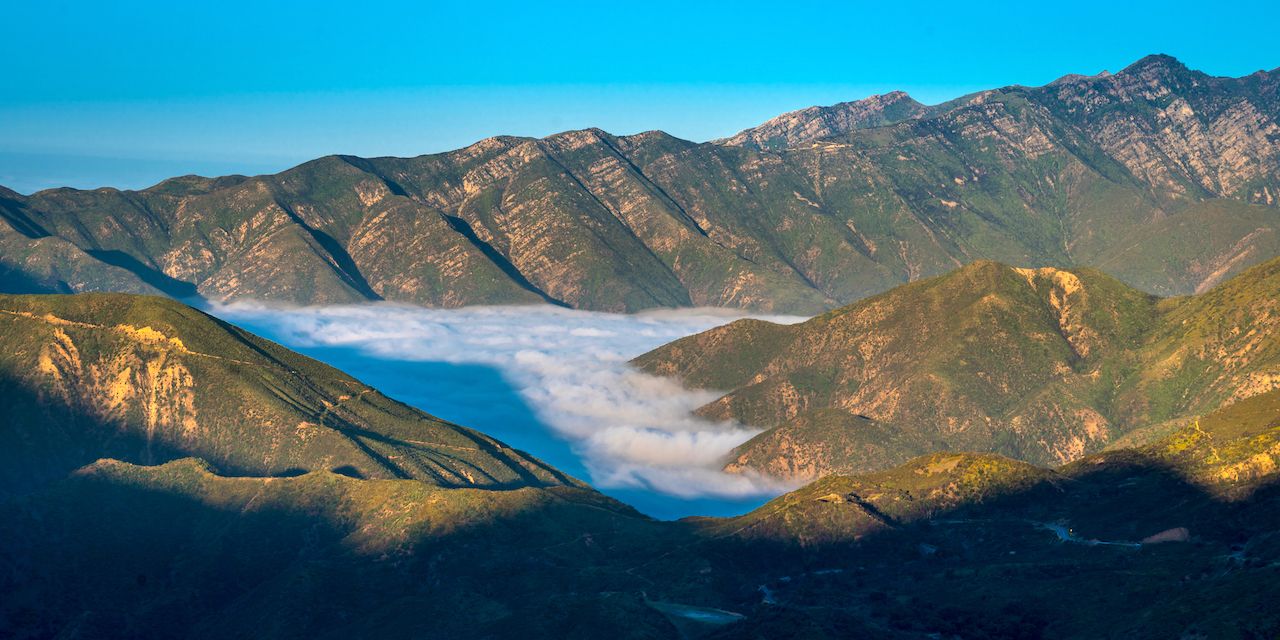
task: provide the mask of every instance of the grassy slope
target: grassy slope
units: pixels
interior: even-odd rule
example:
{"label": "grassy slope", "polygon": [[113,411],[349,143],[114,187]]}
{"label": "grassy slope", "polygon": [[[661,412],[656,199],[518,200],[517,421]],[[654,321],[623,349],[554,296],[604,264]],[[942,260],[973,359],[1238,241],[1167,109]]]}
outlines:
{"label": "grassy slope", "polygon": [[[0,503],[0,586],[15,596],[0,601],[0,628],[28,638],[67,633],[96,637],[237,636],[279,638],[411,635],[418,637],[568,637],[677,638],[681,632],[646,601],[673,602],[728,609],[746,616],[728,627],[682,626],[686,631],[726,638],[856,636],[889,638],[1037,636],[1083,638],[1114,634],[1151,639],[1193,630],[1214,637],[1239,637],[1276,630],[1274,574],[1280,563],[1280,541],[1275,534],[1278,392],[1201,418],[1198,431],[1186,430],[1147,448],[1099,455],[1054,472],[993,455],[934,453],[889,471],[826,478],[738,518],[674,523],[652,522],[596,493],[576,486],[501,490],[438,487],[412,480],[360,480],[323,471],[287,478],[222,478],[196,459],[145,467],[113,461],[99,461],[41,494]],[[1134,548],[1061,543],[1041,523],[1059,523],[1081,538],[1130,542],[1172,527],[1189,527],[1193,541]],[[1272,465],[1249,477],[1219,472],[1267,452]],[[759,584],[769,589],[772,604],[762,604]]]}
{"label": "grassy slope", "polygon": [[[1276,482],[1280,459],[1280,391],[1273,391],[1216,411],[1148,446],[1099,454],[1053,471],[988,454],[948,453],[923,456],[891,470],[854,476],[829,476],[736,519],[696,521],[703,534],[747,557],[782,542],[807,559],[804,573],[766,582],[774,604],[756,607],[749,619],[722,637],[799,637],[851,633],[875,637],[913,637],[939,633],[967,637],[1166,637],[1195,633],[1210,637],[1269,637],[1280,627],[1271,602],[1277,596],[1274,579],[1280,567]],[[1133,546],[1088,545],[1089,539],[1129,543],[1175,528],[1188,529],[1191,541]],[[1061,526],[1082,542],[1063,543],[1046,526]]]}
{"label": "grassy slope", "polygon": [[773,428],[738,448],[729,464],[730,470],[754,469],[798,478],[879,468],[937,449],[991,451],[1037,463],[1063,463],[1102,449],[1133,431],[1175,427],[1189,417],[1272,388],[1280,358],[1275,335],[1278,259],[1246,271],[1202,296],[1157,301],[1095,271],[1018,270],[992,263],[977,263],[943,277],[917,282],[790,327],[746,320],[680,340],[637,358],[635,364],[655,374],[677,376],[694,387],[730,390],[699,413]]}
{"label": "grassy slope", "polygon": [[[1097,637],[1104,634],[1155,638],[1191,631],[1219,638],[1275,635],[1275,572],[1280,563],[1275,483],[1280,456],[1280,391],[1268,392],[1204,415],[1149,446],[1098,454],[1053,471],[989,454],[934,453],[877,473],[827,477],[738,518],[657,523],[583,486],[452,487],[418,479],[357,479],[321,468],[292,477],[227,477],[200,460],[180,458],[154,467],[103,459],[40,491],[0,501],[0,593],[0,633],[22,637],[350,637],[355,636],[588,638],[765,637]],[[145,327],[184,339],[182,353],[166,352],[199,378],[210,372],[189,360],[205,349],[243,358],[268,355],[319,389],[353,382],[340,374],[166,300],[120,296],[7,298],[5,311],[46,314],[103,328],[58,324],[84,355],[91,346],[116,358],[159,347],[119,346]],[[1060,543],[1041,523],[1060,523],[1084,539],[1132,541],[1172,527],[1189,527],[1193,541],[1135,548]],[[659,608],[722,608],[746,615],[733,626],[675,625]],[[0,334],[21,350],[18,332],[48,340],[19,315]],[[251,389],[262,375],[256,366],[235,369]],[[223,422],[215,429],[236,432],[244,425]]]}
{"label": "grassy slope", "polygon": [[1076,484],[1094,482],[1088,478],[1110,473],[1133,472],[1173,476],[1221,500],[1245,500],[1254,492],[1274,481],[1280,466],[1280,389],[1253,397],[1196,418],[1187,425],[1149,444],[1099,453],[1053,470],[992,454],[968,453],[929,453],[890,469],[858,475],[830,475],[785,495],[742,517],[706,521],[715,533],[739,536],[792,539],[803,545],[818,545],[837,540],[857,539],[874,532],[1019,494],[1038,495],[1038,491],[1073,492]]}
{"label": "grassy slope", "polygon": [[86,294],[74,296],[0,296],[0,380],[4,382],[3,469],[5,489],[29,488],[104,456],[148,464],[185,456],[199,456],[227,474],[284,475],[313,470],[333,470],[369,478],[412,478],[446,486],[514,486],[577,483],[538,461],[476,432],[437,419],[385,397],[343,373],[168,299],[118,294]]}
{"label": "grassy slope", "polygon": [[[589,637],[602,629],[623,638],[674,637],[674,629],[634,593],[639,583],[616,568],[597,578],[615,554],[620,562],[668,536],[657,524],[587,488],[565,486],[503,490],[441,487],[415,480],[359,480],[321,470],[290,478],[220,478],[199,460],[185,459],[150,468],[102,460],[40,495],[0,504],[4,517],[0,564],[17,570],[0,576],[6,597],[0,605],[0,629],[28,638],[68,633],[80,637],[239,637],[288,638],[405,635],[428,638],[473,637]],[[626,594],[598,593],[627,587]]]}

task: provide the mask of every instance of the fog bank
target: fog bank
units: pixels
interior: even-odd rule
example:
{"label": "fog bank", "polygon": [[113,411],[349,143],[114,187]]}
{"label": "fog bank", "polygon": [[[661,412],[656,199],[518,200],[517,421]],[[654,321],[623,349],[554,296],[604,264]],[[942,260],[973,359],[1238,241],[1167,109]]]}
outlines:
{"label": "fog bank", "polygon": [[[690,411],[718,397],[716,392],[686,390],[674,381],[641,373],[627,365],[628,360],[662,344],[746,316],[721,309],[667,310],[628,315],[571,310],[548,306],[497,306],[442,310],[390,304],[287,308],[241,302],[211,307],[212,313],[342,369],[390,395],[440,417],[484,431],[587,480],[599,488],[659,517],[741,511],[791,487],[769,478],[720,472],[726,453],[761,430],[733,422],[713,422],[693,417]],[[802,318],[754,316],[781,322],[796,322]]]}

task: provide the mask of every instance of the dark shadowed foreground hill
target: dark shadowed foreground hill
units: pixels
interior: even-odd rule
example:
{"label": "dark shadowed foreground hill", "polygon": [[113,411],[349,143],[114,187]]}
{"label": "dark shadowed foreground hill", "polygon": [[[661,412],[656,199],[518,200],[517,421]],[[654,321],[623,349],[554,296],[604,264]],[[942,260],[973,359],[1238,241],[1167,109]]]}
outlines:
{"label": "dark shadowed foreground hill", "polygon": [[1161,300],[1133,289],[1093,269],[1024,269],[980,261],[941,277],[916,282],[792,326],[746,319],[677,341],[635,359],[648,372],[678,376],[692,386],[730,391],[698,411],[701,415],[771,428],[735,450],[728,467],[801,478],[882,469],[917,455],[942,450],[995,452],[1038,464],[1062,464],[1100,450],[1133,433],[1131,441],[1172,429],[1203,413],[1280,386],[1280,258],[1249,269],[1202,295]]}
{"label": "dark shadowed foreground hill", "polygon": [[737,540],[736,554],[776,553],[780,542],[808,560],[804,570],[761,585],[773,603],[721,637],[837,637],[850,634],[871,637],[1147,637],[1265,638],[1280,632],[1280,622],[1271,603],[1280,593],[1273,581],[1280,573],[1280,523],[1274,510],[1280,505],[1280,390],[1234,403],[1150,444],[1098,454],[1050,471],[990,454],[934,453],[888,471],[854,476],[830,476],[737,519],[699,521],[703,534]]}
{"label": "dark shadowed foreground hill", "polygon": [[1234,272],[1280,253],[1275,214],[1280,201],[1280,77],[1274,70],[1237,78],[1209,77],[1167,56],[1149,56],[1113,75],[1068,76],[1043,87],[1006,86],[926,108],[900,92],[787,114],[725,140],[700,145],[655,131],[620,137],[593,128],[540,138],[495,137],[452,152],[409,158],[324,157],[272,176],[178,177],[141,191],[52,189],[27,196],[0,189],[0,290],[11,292],[115,291],[321,303],[388,299],[431,306],[548,301],[580,308],[617,311],[692,305],[726,306],[794,313],[818,312],[983,258],[1024,266],[1091,265],[1145,291],[1166,295],[1205,290]]}
{"label": "dark shadowed foreground hill", "polygon": [[222,477],[190,458],[150,467],[101,460],[44,492],[0,504],[0,630],[16,637],[242,637],[597,638],[602,633],[624,638],[797,638],[832,637],[923,638],[1271,637],[1280,628],[1274,604],[1280,572],[1280,498],[1274,485],[1280,449],[1277,395],[1273,392],[1210,416],[1149,446],[1099,455],[1053,471],[986,454],[928,455],[886,472],[821,480],[742,517],[666,523],[644,519],[589,490],[567,487],[509,489],[445,488],[414,480],[363,480],[323,471],[285,478]]}

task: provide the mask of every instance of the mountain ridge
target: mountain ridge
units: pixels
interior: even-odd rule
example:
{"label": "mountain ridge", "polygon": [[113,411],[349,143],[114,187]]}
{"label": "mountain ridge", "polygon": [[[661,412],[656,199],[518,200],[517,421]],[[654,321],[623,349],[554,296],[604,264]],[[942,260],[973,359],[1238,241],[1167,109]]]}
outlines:
{"label": "mountain ridge", "polygon": [[743,320],[675,341],[632,361],[648,373],[677,377],[694,388],[721,390],[725,394],[696,412],[715,420],[735,420],[768,429],[731,452],[726,468],[808,480],[830,474],[870,471],[936,450],[994,452],[1038,464],[1064,464],[1101,450],[1137,430],[1187,422],[1190,417],[1276,389],[1280,364],[1280,330],[1275,321],[1275,297],[1280,290],[1280,257],[1253,267],[1198,296],[1161,299],[1139,292],[1095,270],[1024,269],[982,260],[946,275],[905,285],[792,326]]}
{"label": "mountain ridge", "polygon": [[149,465],[193,455],[229,475],[280,476],[314,470],[331,470],[361,478],[407,478],[447,487],[584,486],[579,482],[528,455],[467,428],[454,425],[386,397],[341,372],[168,299],[117,294],[82,294],[74,296],[0,296],[0,380],[5,390],[6,413],[0,425],[6,443],[0,456],[0,492],[27,492],[102,457]]}
{"label": "mountain ridge", "polygon": [[[590,128],[536,139],[497,135],[455,151],[409,158],[326,156],[271,176],[171,179],[141,191],[58,189],[0,197],[0,263],[6,292],[121,291],[318,304],[385,299],[430,306],[554,302],[588,310],[627,311],[658,307],[723,306],[775,312],[817,313],[983,257],[1026,266],[1100,264],[1128,283],[1161,295],[1191,292],[1280,251],[1272,213],[1280,195],[1280,84],[1269,71],[1240,78],[1213,78],[1156,56],[1114,74],[979,92],[904,119],[892,117],[861,129],[856,118],[833,128],[821,107],[800,128],[820,137],[797,136],[781,149],[759,151],[740,145],[689,142],[655,131],[621,137]],[[1207,242],[1190,242],[1196,224],[1219,229]]]}

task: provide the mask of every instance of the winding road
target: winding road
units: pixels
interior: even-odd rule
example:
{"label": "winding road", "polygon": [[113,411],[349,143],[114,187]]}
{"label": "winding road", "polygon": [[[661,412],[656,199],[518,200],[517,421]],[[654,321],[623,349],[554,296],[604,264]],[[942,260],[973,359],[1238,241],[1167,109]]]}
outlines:
{"label": "winding road", "polygon": [[1089,546],[1097,546],[1101,545],[1118,546],[1132,548],[1139,548],[1143,545],[1137,542],[1117,541],[1106,541],[1094,539],[1086,539],[1078,536],[1068,527],[1064,525],[1053,523],[1035,523],[1042,528],[1052,531],[1057,536],[1060,541],[1081,544]]}

